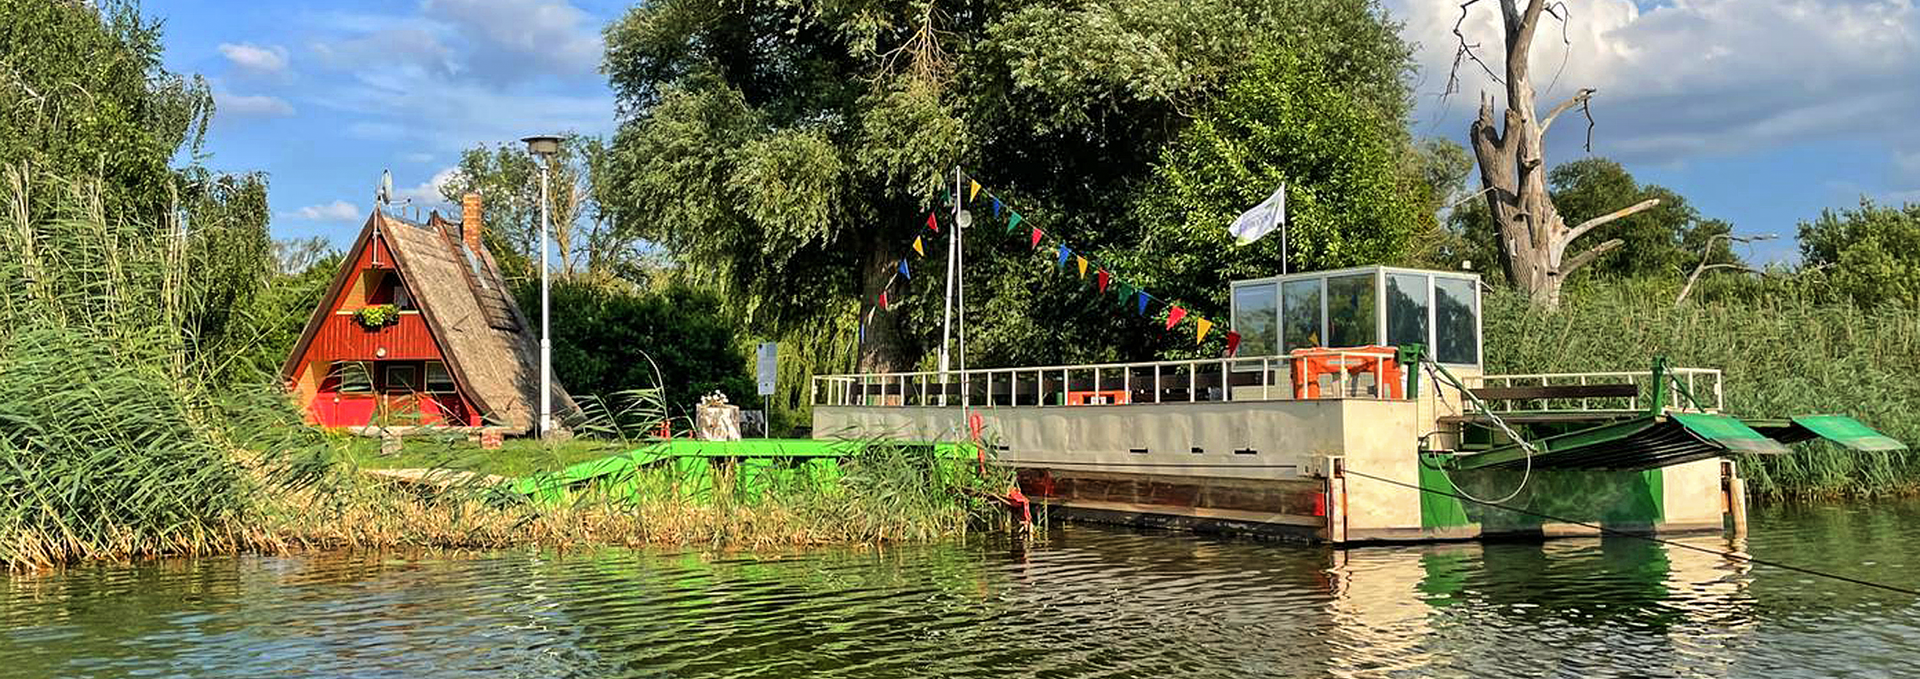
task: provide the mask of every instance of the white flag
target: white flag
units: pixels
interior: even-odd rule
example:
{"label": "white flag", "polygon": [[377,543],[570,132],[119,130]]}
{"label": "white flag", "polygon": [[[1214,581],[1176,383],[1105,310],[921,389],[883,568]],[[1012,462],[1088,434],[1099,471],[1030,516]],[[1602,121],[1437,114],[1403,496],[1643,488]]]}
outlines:
{"label": "white flag", "polygon": [[1238,217],[1228,229],[1236,240],[1236,245],[1243,246],[1251,243],[1273,231],[1286,220],[1285,207],[1285,187],[1283,183],[1271,197]]}

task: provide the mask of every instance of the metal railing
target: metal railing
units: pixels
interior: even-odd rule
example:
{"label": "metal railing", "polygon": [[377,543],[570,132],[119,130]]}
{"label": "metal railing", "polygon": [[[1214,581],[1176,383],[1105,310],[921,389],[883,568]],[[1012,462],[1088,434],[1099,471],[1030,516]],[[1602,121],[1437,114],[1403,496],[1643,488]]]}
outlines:
{"label": "metal railing", "polygon": [[[1657,393],[1664,398],[1663,409],[1668,411],[1718,413],[1724,411],[1724,379],[1719,369],[1675,368],[1658,371],[1624,371],[1463,376],[1462,380],[1469,389],[1488,387],[1529,387],[1584,386],[1630,384],[1636,387],[1634,396],[1604,396],[1499,399],[1485,408],[1493,412],[1560,412],[1637,411],[1650,406]],[[1668,381],[1665,389],[1656,388],[1656,374]]]}
{"label": "metal railing", "polygon": [[[1288,356],[1045,366],[965,370],[826,375],[813,377],[811,396],[813,405],[887,407],[1096,406],[1101,405],[1294,400],[1297,386],[1292,379],[1296,363],[1305,359]],[[1332,351],[1321,352],[1316,358],[1342,366],[1365,362],[1372,370],[1336,370],[1316,381],[1320,399],[1356,398],[1391,399],[1402,391],[1389,380],[1405,380],[1408,367],[1394,365],[1395,352],[1374,350]]]}

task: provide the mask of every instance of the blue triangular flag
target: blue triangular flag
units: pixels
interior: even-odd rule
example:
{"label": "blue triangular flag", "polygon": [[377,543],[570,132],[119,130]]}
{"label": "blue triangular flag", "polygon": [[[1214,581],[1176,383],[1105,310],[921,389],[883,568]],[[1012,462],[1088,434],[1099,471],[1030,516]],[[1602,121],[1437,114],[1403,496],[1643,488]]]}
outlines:
{"label": "blue triangular flag", "polygon": [[1059,248],[1056,266],[1063,266],[1072,255],[1072,251],[1066,245],[1061,245]]}
{"label": "blue triangular flag", "polygon": [[1002,209],[1002,202],[996,197],[992,197],[993,216],[998,219],[1001,215]]}
{"label": "blue triangular flag", "polygon": [[898,271],[902,277],[910,280],[910,273],[907,260],[903,259],[899,262]]}
{"label": "blue triangular flag", "polygon": [[1137,313],[1140,315],[1145,315],[1150,297],[1146,292],[1140,291],[1138,292],[1137,305]]}

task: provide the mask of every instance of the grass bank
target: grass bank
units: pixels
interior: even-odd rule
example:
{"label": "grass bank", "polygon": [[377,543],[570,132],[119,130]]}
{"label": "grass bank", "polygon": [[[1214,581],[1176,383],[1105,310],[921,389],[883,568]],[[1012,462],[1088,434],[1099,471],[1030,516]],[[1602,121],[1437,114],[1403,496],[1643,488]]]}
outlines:
{"label": "grass bank", "polygon": [[[1485,331],[1488,372],[1538,372],[1648,369],[1652,357],[1662,353],[1681,366],[1724,369],[1727,409],[1741,416],[1782,416],[1822,413],[1848,414],[1916,448],[1920,448],[1920,417],[1911,408],[1920,401],[1920,321],[1909,311],[1891,308],[1863,309],[1848,304],[1815,302],[1790,290],[1726,295],[1674,306],[1679,282],[1592,282],[1570,290],[1560,311],[1544,312],[1532,308],[1522,296],[1503,290],[1486,296]],[[1750,493],[1765,499],[1820,499],[1920,493],[1920,460],[1914,452],[1862,453],[1822,443],[1796,445],[1793,455],[1742,458]]]}
{"label": "grass bank", "polygon": [[[976,495],[912,460],[886,455],[860,456],[835,486],[817,489],[780,488],[753,498],[730,492],[716,501],[664,492],[636,500],[597,497],[556,507],[515,500],[485,487],[417,488],[360,473],[365,466],[465,467],[503,474],[550,469],[627,445],[616,416],[594,422],[591,433],[613,441],[601,447],[588,440],[552,449],[522,442],[496,455],[461,445],[416,441],[391,458],[378,455],[377,443],[312,431],[268,375],[248,385],[230,380],[232,357],[251,348],[248,334],[214,330],[246,326],[232,315],[232,290],[250,283],[216,277],[243,254],[222,243],[256,241],[228,229],[262,228],[211,221],[185,226],[168,214],[149,222],[104,212],[98,183],[29,177],[22,168],[0,168],[0,282],[0,382],[0,561],[15,570],[44,568],[86,559],[342,548],[493,548],[517,545],[564,547],[663,543],[734,547],[932,539],[962,533],[993,515]],[[658,410],[621,413],[642,422],[658,421]],[[985,489],[1008,480],[972,478]]]}

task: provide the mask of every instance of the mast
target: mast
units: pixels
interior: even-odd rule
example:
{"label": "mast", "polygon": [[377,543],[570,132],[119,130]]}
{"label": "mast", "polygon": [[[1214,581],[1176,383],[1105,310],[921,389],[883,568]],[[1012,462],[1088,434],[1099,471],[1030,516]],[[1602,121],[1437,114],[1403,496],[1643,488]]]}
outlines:
{"label": "mast", "polygon": [[954,169],[954,187],[952,195],[954,207],[954,215],[949,228],[949,245],[947,254],[942,339],[939,353],[940,393],[940,404],[945,407],[947,399],[947,374],[951,366],[949,349],[952,332],[953,309],[955,300],[955,273],[958,262],[959,224],[959,216],[962,192],[960,167],[956,165]]}

